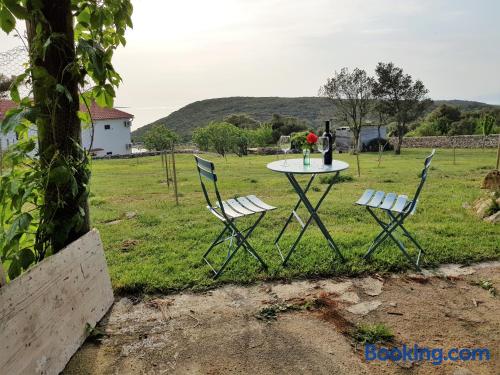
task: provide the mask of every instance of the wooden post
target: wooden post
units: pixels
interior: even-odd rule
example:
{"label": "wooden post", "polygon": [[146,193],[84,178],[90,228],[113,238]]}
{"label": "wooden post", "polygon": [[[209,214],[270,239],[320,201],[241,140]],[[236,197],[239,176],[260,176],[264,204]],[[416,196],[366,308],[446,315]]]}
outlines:
{"label": "wooden post", "polygon": [[358,177],[360,177],[360,167],[359,154],[360,153],[356,152],[356,156],[357,166]]}
{"label": "wooden post", "polygon": [[173,141],[172,144],[171,148],[172,162],[173,172],[174,192],[176,201],[176,205],[179,205],[178,196],[177,180],[176,173],[175,156],[175,152],[174,148],[175,148]]}
{"label": "wooden post", "polygon": [[167,182],[167,186],[170,187],[170,176],[169,169],[168,154],[166,150],[165,153],[165,167]]}

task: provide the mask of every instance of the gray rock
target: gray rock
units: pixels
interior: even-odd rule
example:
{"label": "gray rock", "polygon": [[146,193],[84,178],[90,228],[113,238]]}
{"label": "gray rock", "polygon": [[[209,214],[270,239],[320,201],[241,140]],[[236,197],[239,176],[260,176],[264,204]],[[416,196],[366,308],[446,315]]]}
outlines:
{"label": "gray rock", "polygon": [[347,308],[347,311],[357,315],[365,315],[374,310],[378,308],[382,303],[383,302],[379,301],[375,300],[376,301],[367,301],[356,304],[351,306]]}

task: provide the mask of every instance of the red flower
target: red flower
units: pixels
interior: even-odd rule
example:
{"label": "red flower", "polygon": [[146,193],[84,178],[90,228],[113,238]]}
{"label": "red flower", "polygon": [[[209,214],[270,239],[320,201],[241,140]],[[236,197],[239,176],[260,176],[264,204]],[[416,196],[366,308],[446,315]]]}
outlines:
{"label": "red flower", "polygon": [[313,145],[317,143],[319,137],[312,132],[310,132],[306,137],[306,141],[309,145]]}

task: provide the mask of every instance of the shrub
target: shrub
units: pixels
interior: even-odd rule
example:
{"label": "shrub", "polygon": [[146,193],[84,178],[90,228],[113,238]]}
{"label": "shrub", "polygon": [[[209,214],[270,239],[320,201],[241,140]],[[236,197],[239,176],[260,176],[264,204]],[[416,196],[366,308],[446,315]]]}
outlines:
{"label": "shrub", "polygon": [[163,125],[159,124],[149,130],[144,136],[144,146],[149,150],[163,151],[171,148],[172,144],[178,140],[178,136],[172,131]]}
{"label": "shrub", "polygon": [[247,130],[247,135],[249,143],[252,147],[263,147],[269,145],[273,143],[273,139],[272,128],[270,124],[261,124],[257,129]]}
{"label": "shrub", "polygon": [[245,131],[231,124],[224,122],[211,122],[208,126],[196,130],[193,136],[193,140],[201,150],[205,151],[212,150],[225,157],[227,153],[232,152],[236,153],[239,156],[246,155],[248,146],[248,138]]}

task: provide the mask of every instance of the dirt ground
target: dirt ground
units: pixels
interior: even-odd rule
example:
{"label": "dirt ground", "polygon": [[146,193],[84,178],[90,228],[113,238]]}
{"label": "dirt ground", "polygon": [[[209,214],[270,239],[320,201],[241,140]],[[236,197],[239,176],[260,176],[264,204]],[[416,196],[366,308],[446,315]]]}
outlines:
{"label": "dirt ground", "polygon": [[[487,280],[500,291],[500,261],[467,267],[451,265],[441,267],[437,272],[421,275],[375,276],[355,279],[345,278],[306,281],[266,283],[249,287],[227,286],[201,294],[183,293],[174,295],[149,297],[139,300],[133,297],[119,299],[99,327],[107,334],[97,343],[89,339],[68,364],[64,374],[260,374],[500,374],[500,297],[476,283]],[[393,342],[381,344],[387,347],[416,344],[433,348],[488,348],[491,353],[491,361],[445,362],[437,366],[425,361],[412,362],[366,361],[363,346],[352,337],[359,323],[384,323],[395,335]]]}

